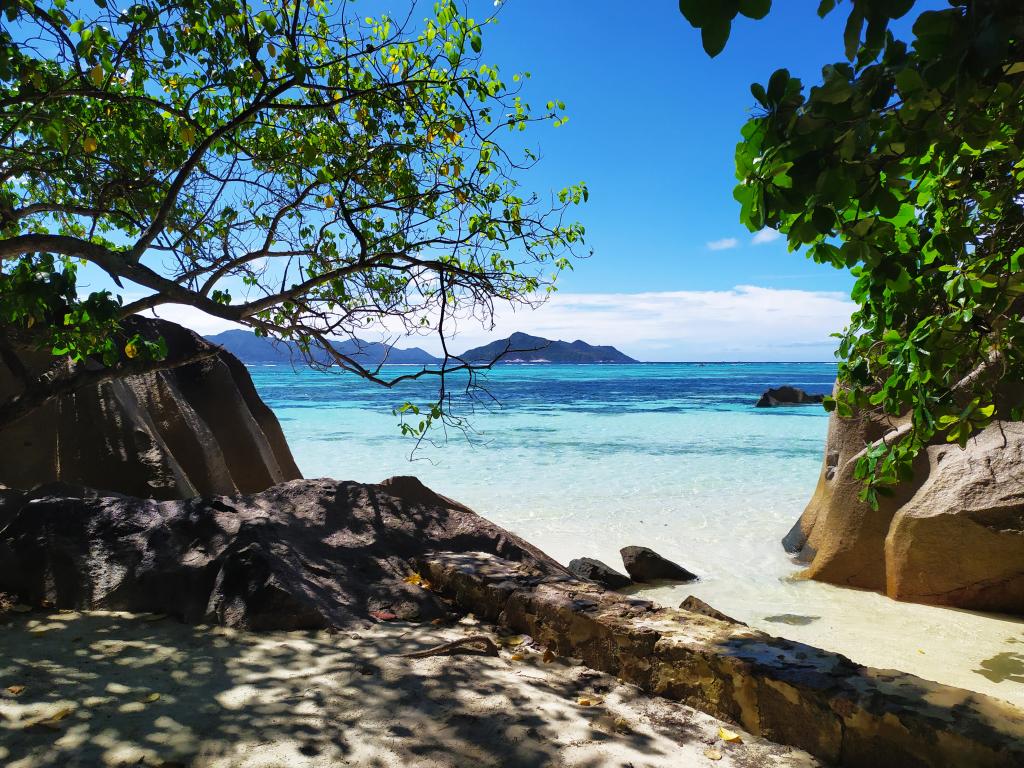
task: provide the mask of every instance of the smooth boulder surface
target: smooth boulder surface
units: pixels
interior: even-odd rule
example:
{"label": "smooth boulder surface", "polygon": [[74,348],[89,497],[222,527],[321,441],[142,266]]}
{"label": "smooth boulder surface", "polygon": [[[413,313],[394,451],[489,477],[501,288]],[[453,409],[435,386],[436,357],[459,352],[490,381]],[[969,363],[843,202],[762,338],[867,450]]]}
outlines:
{"label": "smooth boulder surface", "polygon": [[[43,483],[63,482],[146,498],[169,499],[220,494],[257,492],[284,481],[301,477],[276,417],[259,396],[244,365],[227,352],[219,351],[190,330],[165,321],[134,317],[128,323],[148,339],[164,338],[173,359],[201,352],[216,353],[187,365],[87,387],[57,398],[0,430],[0,482],[24,490]],[[20,385],[10,370],[0,362],[0,400],[19,390]],[[36,372],[52,359],[43,356],[21,362]]]}
{"label": "smooth boulder surface", "polygon": [[955,445],[930,446],[927,450],[929,469],[927,478],[913,497],[895,513],[885,542],[886,592],[896,599],[956,606],[980,610],[1024,614],[1024,424],[1016,422],[990,426],[969,443],[966,451]]}
{"label": "smooth boulder surface", "polygon": [[482,550],[529,566],[542,575],[571,578],[564,568],[532,546],[461,505],[435,493],[412,477],[396,477],[376,485],[320,479],[285,482],[258,494],[162,501],[107,495],[60,486],[0,495],[0,520],[8,520],[0,530],[0,590],[33,607],[48,603],[58,608],[119,610],[165,614],[189,623],[213,623],[250,630],[339,628],[369,619],[430,618],[446,615],[445,603],[414,578],[410,560],[433,550]]}
{"label": "smooth boulder surface", "polygon": [[620,553],[625,569],[633,581],[640,582],[648,582],[665,580],[686,582],[696,580],[697,576],[681,566],[663,557],[647,547],[635,546],[628,546],[621,549]]}
{"label": "smooth boulder surface", "polygon": [[568,570],[576,576],[589,580],[613,590],[629,587],[632,583],[630,578],[620,573],[601,561],[586,557],[571,560],[568,565]]}
{"label": "smooth boulder surface", "polygon": [[880,498],[877,510],[858,498],[862,482],[853,476],[857,453],[901,422],[866,412],[849,419],[830,418],[823,466],[813,498],[782,544],[808,566],[805,576],[834,584],[876,590],[896,599],[970,609],[1024,615],[1024,423],[997,421],[970,440],[965,449],[943,443],[930,446],[915,461],[913,478],[897,487],[893,495]]}
{"label": "smooth boulder surface", "polygon": [[772,407],[792,405],[821,404],[824,398],[824,394],[808,394],[802,389],[786,385],[778,388],[769,388],[756,403],[756,407]]}

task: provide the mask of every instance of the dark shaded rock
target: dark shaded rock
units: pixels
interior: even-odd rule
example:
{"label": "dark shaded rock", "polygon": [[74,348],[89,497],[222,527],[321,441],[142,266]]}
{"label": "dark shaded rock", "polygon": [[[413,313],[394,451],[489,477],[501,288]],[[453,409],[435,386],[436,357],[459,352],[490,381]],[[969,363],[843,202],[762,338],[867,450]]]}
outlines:
{"label": "dark shaded rock", "polygon": [[681,566],[665,558],[648,548],[636,546],[628,546],[619,550],[624,566],[631,579],[638,582],[648,582],[660,580],[682,581],[683,582],[696,580],[697,576]]}
{"label": "dark shaded rock", "polygon": [[771,407],[793,405],[814,404],[821,403],[824,398],[824,394],[808,394],[802,389],[790,386],[783,386],[778,388],[769,388],[756,403],[756,407]]}
{"label": "dark shaded rock", "polygon": [[616,571],[606,564],[593,558],[578,558],[569,562],[568,569],[574,575],[597,583],[610,589],[620,589],[629,586],[632,582],[628,577]]}
{"label": "dark shaded rock", "polygon": [[690,595],[680,603],[679,608],[688,611],[706,616],[730,623],[743,626],[748,626],[743,622],[739,621],[719,611],[704,601],[692,595]]}
{"label": "dark shaded rock", "polygon": [[33,607],[48,602],[58,608],[120,610],[168,614],[188,623],[207,622],[253,630],[335,628],[365,619],[373,612],[404,618],[429,618],[447,615],[448,609],[434,592],[404,580],[413,572],[409,560],[432,550],[483,550],[526,565],[542,576],[571,578],[563,567],[526,542],[406,476],[374,485],[328,480],[298,480],[276,485],[261,493],[163,502],[108,494],[56,484],[25,492],[0,493],[0,557],[0,590]]}
{"label": "dark shaded rock", "polygon": [[[0,483],[24,489],[56,480],[146,498],[171,499],[206,495],[259,492],[276,483],[301,477],[275,415],[261,400],[244,365],[225,351],[177,368],[130,377],[81,389],[56,399],[0,430]],[[190,330],[165,321],[134,317],[127,324],[149,339],[164,338],[173,359],[216,350]],[[0,401],[20,390],[20,385],[9,369],[0,362]],[[21,361],[34,373],[53,361],[50,357]]]}

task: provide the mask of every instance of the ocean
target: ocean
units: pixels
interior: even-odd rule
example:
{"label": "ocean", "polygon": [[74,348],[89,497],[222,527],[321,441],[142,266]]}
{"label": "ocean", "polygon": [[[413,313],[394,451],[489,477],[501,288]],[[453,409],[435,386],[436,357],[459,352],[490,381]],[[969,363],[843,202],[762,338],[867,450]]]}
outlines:
{"label": "ocean", "polygon": [[[487,374],[476,397],[465,396],[465,379],[449,382],[458,413],[468,419],[466,429],[436,430],[420,443],[401,434],[393,409],[406,401],[427,403],[437,383],[431,379],[387,389],[350,375],[254,364],[249,370],[260,393],[277,414],[303,475],[376,482],[394,475],[415,475],[436,491],[464,503],[491,520],[519,534],[563,563],[580,556],[596,557],[621,571],[620,546],[646,545],[701,576],[697,583],[644,590],[641,595],[673,607],[691,593],[735,618],[769,632],[838,651],[864,664],[902,670],[1024,704],[1024,623],[1007,618],[895,602],[876,594],[803,580],[779,542],[799,516],[819,477],[828,417],[818,405],[762,409],[753,406],[765,388],[788,384],[813,392],[829,392],[837,369],[831,363],[653,363],[630,365],[502,365]],[[388,373],[409,372],[397,366]]]}

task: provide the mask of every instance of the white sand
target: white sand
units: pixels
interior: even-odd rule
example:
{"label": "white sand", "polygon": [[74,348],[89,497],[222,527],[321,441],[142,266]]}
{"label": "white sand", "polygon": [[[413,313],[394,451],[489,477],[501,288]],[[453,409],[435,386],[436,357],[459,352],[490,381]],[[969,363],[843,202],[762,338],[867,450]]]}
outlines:
{"label": "white sand", "polygon": [[493,633],[492,627],[385,624],[347,633],[242,633],[220,628],[191,627],[166,619],[117,613],[67,613],[17,615],[0,626],[0,764],[13,768],[116,765],[288,768],[307,766],[614,766],[621,768],[712,766],[805,768],[820,765],[805,753],[759,740],[732,726],[744,743],[728,744],[719,739],[720,722],[691,708],[642,694],[633,687],[560,659],[545,664],[537,652],[514,648],[514,637],[498,658],[475,655],[407,659],[392,655],[431,646],[469,633]]}

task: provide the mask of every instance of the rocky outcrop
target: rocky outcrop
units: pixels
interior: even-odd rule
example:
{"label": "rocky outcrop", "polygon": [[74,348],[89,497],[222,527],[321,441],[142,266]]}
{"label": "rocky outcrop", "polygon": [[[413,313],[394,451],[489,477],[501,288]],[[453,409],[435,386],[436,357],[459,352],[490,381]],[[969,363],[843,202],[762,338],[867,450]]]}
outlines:
{"label": "rocky outcrop", "polygon": [[569,561],[568,570],[577,577],[591,581],[610,589],[621,589],[629,586],[633,583],[630,578],[620,573],[601,561],[591,558],[580,558]]}
{"label": "rocky outcrop", "polygon": [[696,580],[697,576],[681,566],[663,557],[647,547],[635,546],[627,546],[620,550],[624,567],[632,580],[638,582],[650,582],[664,580],[685,582]]}
{"label": "rocky outcrop", "polygon": [[690,595],[680,603],[679,608],[683,610],[717,619],[724,622],[746,626],[746,624],[735,619],[719,611],[709,604],[693,595]]}
{"label": "rocky outcrop", "polygon": [[769,388],[756,403],[756,407],[772,407],[792,405],[819,404],[823,403],[824,394],[809,394],[799,388],[786,385],[778,388]]}
{"label": "rocky outcrop", "polygon": [[524,563],[513,563],[486,553],[459,552],[430,555],[421,562],[422,574],[464,609],[529,636],[556,654],[580,659],[587,666],[610,673],[647,691],[683,702],[721,718],[737,722],[757,736],[800,747],[834,765],[856,768],[1004,768],[1024,765],[1024,713],[1010,704],[979,694],[927,681],[898,671],[865,668],[840,655],[696,613],[662,608],[576,581],[545,577]]}
{"label": "rocky outcrop", "polygon": [[787,549],[808,565],[805,575],[826,582],[881,591],[896,599],[1024,615],[1024,423],[996,422],[970,440],[965,450],[945,443],[930,446],[915,460],[913,478],[899,485],[892,496],[880,497],[877,510],[859,499],[862,482],[853,476],[857,454],[867,445],[900,423],[870,413],[843,420],[834,415],[830,419],[823,467],[814,495],[797,523],[783,541]]}
{"label": "rocky outcrop", "polygon": [[983,610],[1024,614],[1024,423],[1014,422],[990,426],[969,443],[966,451],[955,445],[930,446],[927,450],[928,476],[914,496],[895,513],[885,543],[886,591],[893,598]]}
{"label": "rocky outcrop", "polygon": [[[240,492],[253,493],[280,482],[301,477],[276,417],[260,398],[245,367],[229,353],[222,352],[183,366],[84,388],[52,401],[0,431],[0,481],[12,487],[29,488],[41,483],[60,481],[141,497],[166,499]],[[133,329],[152,339],[163,337],[173,357],[186,357],[195,352],[216,349],[191,331],[165,321],[132,318]],[[0,401],[19,390],[15,377],[0,363]],[[42,359],[23,363],[42,365],[50,361]]]}
{"label": "rocky outcrop", "polygon": [[162,501],[99,494],[60,486],[0,495],[0,565],[0,590],[29,605],[53,604],[58,608],[122,610],[165,614],[190,623],[206,622],[253,630],[345,627],[374,615],[379,618],[432,618],[446,615],[448,608],[434,593],[410,577],[409,559],[432,549],[481,550],[526,564],[543,575],[569,577],[562,566],[525,542],[460,505],[430,491],[414,478],[399,477],[374,485],[328,480],[298,480],[278,485],[258,494]]}

